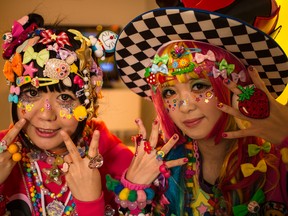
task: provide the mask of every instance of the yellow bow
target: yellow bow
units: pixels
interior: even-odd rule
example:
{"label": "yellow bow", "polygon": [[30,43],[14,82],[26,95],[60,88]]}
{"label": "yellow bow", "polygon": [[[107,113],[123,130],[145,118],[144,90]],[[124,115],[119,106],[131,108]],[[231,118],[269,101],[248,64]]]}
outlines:
{"label": "yellow bow", "polygon": [[245,178],[246,177],[247,177],[253,174],[255,170],[256,171],[265,172],[267,171],[267,167],[266,163],[264,159],[263,159],[259,161],[256,167],[254,167],[254,165],[250,163],[241,164],[241,170]]}
{"label": "yellow bow", "polygon": [[29,63],[31,60],[35,59],[37,63],[40,67],[43,67],[46,62],[48,61],[49,57],[49,51],[46,49],[42,49],[39,53],[35,52],[32,46],[28,47],[24,54],[23,59],[23,64]]}
{"label": "yellow bow", "polygon": [[23,71],[22,60],[22,58],[20,54],[16,52],[11,62],[7,60],[5,63],[3,71],[4,75],[8,81],[9,80],[10,82],[14,82],[15,78],[14,72],[18,75],[16,76],[21,76]]}
{"label": "yellow bow", "polygon": [[286,164],[288,164],[288,148],[282,148],[280,151],[280,152],[282,156],[282,161]]}

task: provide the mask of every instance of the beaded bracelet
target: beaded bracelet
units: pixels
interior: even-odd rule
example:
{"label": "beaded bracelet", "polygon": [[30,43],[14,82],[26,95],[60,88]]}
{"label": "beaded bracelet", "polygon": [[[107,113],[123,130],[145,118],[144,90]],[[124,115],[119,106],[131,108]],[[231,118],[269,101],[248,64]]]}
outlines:
{"label": "beaded bracelet", "polygon": [[[119,205],[125,209],[126,208],[127,208],[132,211],[138,209],[140,210],[145,208],[147,204],[151,204],[155,194],[154,190],[151,188],[138,189],[136,190],[125,187],[120,181],[113,179],[110,175],[106,175],[106,186],[109,191],[113,191],[114,192],[116,196],[115,200]],[[138,185],[136,188],[140,186]]]}

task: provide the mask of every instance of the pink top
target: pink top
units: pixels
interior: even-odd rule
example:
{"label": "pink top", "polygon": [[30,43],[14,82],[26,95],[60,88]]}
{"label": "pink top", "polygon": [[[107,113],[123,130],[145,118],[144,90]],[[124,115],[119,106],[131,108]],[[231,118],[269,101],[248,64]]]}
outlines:
{"label": "pink top", "polygon": [[[132,153],[117,137],[110,133],[104,123],[93,120],[92,122],[92,127],[100,131],[100,135],[99,153],[103,156],[104,162],[103,166],[99,168],[101,175],[103,192],[100,198],[94,201],[88,202],[84,202],[74,199],[69,201],[68,205],[71,205],[72,201],[75,203],[77,212],[79,216],[104,215],[104,210],[109,204],[115,211],[114,215],[118,215],[117,207],[114,198],[115,195],[107,190],[105,179],[106,174],[110,174],[114,178],[120,180],[123,172],[129,165],[132,159],[133,155]],[[23,180],[25,179],[21,173],[20,166],[16,165],[7,180],[0,187],[0,196],[2,195],[7,198],[8,204],[6,204],[12,206],[14,201],[14,205],[19,206],[19,202],[15,201],[20,199],[26,208],[31,210],[33,216],[37,214],[32,210],[33,208]],[[51,192],[59,193],[62,187],[53,182],[52,182],[44,186],[46,186]],[[38,161],[38,164],[41,170],[44,168],[52,166],[42,161]],[[64,204],[69,192],[66,192],[62,197],[58,199],[60,201]],[[54,200],[49,196],[45,196],[45,203],[49,203]],[[0,134],[0,140],[1,140],[8,131],[2,131]],[[4,206],[0,204],[0,215],[4,210]],[[42,174],[43,182],[45,182],[46,176]]]}

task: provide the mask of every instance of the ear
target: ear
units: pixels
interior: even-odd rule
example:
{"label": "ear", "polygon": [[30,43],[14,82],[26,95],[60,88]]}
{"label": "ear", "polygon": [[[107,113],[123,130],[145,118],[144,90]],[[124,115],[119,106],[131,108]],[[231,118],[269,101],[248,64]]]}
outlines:
{"label": "ear", "polygon": [[[246,129],[250,127],[250,123],[251,122],[247,121],[234,117],[235,120],[237,125],[240,129]],[[232,96],[232,107],[236,109],[238,109],[238,97],[239,99],[238,95],[234,94]]]}

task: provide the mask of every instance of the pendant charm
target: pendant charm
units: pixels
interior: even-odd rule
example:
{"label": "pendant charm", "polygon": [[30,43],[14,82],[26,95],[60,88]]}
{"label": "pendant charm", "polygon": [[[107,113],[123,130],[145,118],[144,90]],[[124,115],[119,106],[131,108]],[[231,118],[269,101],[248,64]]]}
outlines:
{"label": "pendant charm", "polygon": [[54,201],[48,204],[46,208],[48,216],[61,216],[63,214],[65,207],[62,202],[55,200]]}
{"label": "pendant charm", "polygon": [[46,180],[45,183],[48,184],[48,183],[53,182],[59,185],[63,184],[62,183],[62,179],[61,179],[64,174],[63,171],[56,166],[52,166],[52,168],[48,169],[44,168],[43,171],[43,172],[46,176]]}

